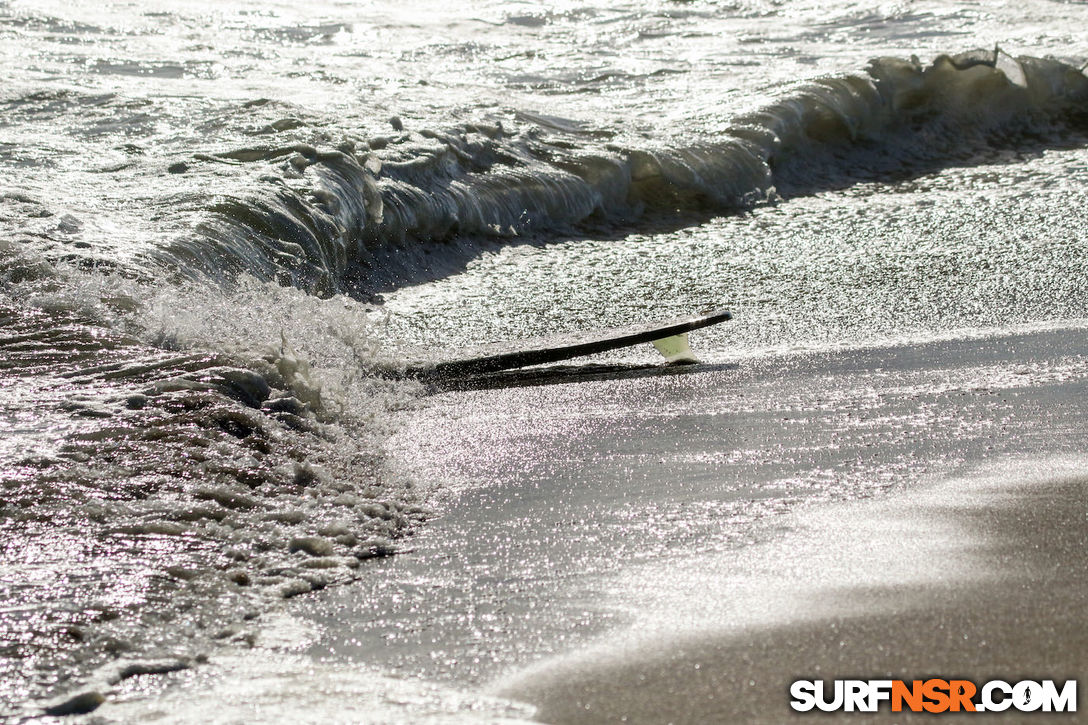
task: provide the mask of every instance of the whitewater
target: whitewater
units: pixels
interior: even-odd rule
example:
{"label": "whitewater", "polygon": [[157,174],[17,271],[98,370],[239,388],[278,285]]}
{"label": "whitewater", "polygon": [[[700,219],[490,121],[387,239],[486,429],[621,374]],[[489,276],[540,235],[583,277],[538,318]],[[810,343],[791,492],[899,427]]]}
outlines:
{"label": "whitewater", "polygon": [[[544,684],[589,660],[611,633],[684,608],[666,595],[680,581],[701,588],[696,571],[756,571],[736,592],[780,576],[764,565],[831,533],[821,522],[776,539],[775,526],[810,509],[876,498],[880,517],[912,490],[1082,474],[1088,268],[1083,208],[1088,169],[1088,6],[1067,2],[798,2],[504,3],[366,2],[90,3],[0,1],[0,719],[93,712],[122,722],[150,717],[159,702],[179,719],[217,721],[192,692],[244,698],[250,714],[223,710],[222,722],[266,716],[262,701],[318,719],[309,690],[320,682],[370,705],[347,719],[381,722],[490,719],[579,721]],[[657,365],[649,349],[622,350],[576,365],[434,386],[402,375],[407,366],[470,345],[662,319],[728,306],[736,320],[692,338],[704,363],[681,372]],[[737,606],[689,613],[693,622],[746,621]],[[254,684],[277,676],[278,700]]]}

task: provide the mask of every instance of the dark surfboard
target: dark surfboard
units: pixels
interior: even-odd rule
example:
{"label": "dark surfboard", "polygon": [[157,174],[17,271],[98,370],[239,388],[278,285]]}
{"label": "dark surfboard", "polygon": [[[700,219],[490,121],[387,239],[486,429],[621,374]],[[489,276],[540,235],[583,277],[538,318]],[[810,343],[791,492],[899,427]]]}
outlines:
{"label": "dark surfboard", "polygon": [[[459,377],[484,374],[528,366],[551,363],[639,344],[665,340],[698,329],[730,320],[732,316],[729,311],[719,310],[704,314],[664,321],[638,324],[615,328],[534,338],[462,350],[453,358],[412,365],[406,371],[409,376],[436,378]],[[672,355],[664,349],[659,348],[666,357],[683,361],[695,361],[688,355]],[[686,339],[681,347],[687,348]]]}

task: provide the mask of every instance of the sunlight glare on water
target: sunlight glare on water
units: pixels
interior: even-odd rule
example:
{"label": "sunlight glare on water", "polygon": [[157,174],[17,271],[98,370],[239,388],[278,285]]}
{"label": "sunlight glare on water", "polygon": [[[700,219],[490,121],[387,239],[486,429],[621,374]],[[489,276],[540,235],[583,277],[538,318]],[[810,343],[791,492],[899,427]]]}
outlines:
{"label": "sunlight glare on water", "polygon": [[[918,476],[906,453],[886,465],[823,464],[812,437],[775,434],[789,400],[807,409],[877,410],[885,375],[796,397],[770,383],[755,402],[734,394],[732,369],[759,376],[762,364],[797,369],[793,355],[948,342],[1083,327],[1087,302],[1083,209],[1088,5],[1040,0],[969,2],[496,2],[116,2],[0,1],[0,490],[1,690],[13,694],[0,718],[40,711],[42,698],[82,691],[89,703],[124,690],[110,676],[194,667],[201,652],[256,642],[259,619],[282,600],[368,576],[379,597],[394,598],[408,635],[429,612],[382,563],[455,494],[534,481],[542,488],[489,503],[510,569],[484,571],[485,582],[537,576],[550,560],[520,556],[519,517],[559,484],[592,494],[566,464],[606,483],[580,519],[536,519],[555,548],[608,574],[627,533],[638,532],[648,559],[699,539],[724,548],[745,540],[744,522],[802,499],[868,496]],[[410,348],[433,356],[478,343],[644,321],[729,306],[737,320],[691,339],[716,376],[623,378],[544,393],[452,393],[437,402],[420,383],[377,376],[403,370]],[[879,425],[838,430],[860,449],[875,441],[897,456],[917,429],[986,437],[985,415],[1009,406],[981,402],[970,425],[937,410],[896,409]],[[986,362],[925,389],[947,408],[950,389],[1064,383],[1082,374],[1074,339],[1039,371],[1018,374]],[[757,415],[765,445],[728,449],[701,417],[739,411]],[[524,646],[506,642],[502,661],[513,665],[552,645],[544,633]],[[470,528],[437,537],[425,561],[441,561]],[[767,492],[714,476],[728,470],[776,482]],[[460,655],[454,643],[426,653],[452,672]],[[650,350],[619,351],[603,362],[648,363]],[[549,430],[540,448],[523,448],[540,422]],[[597,514],[616,525],[594,529]]]}

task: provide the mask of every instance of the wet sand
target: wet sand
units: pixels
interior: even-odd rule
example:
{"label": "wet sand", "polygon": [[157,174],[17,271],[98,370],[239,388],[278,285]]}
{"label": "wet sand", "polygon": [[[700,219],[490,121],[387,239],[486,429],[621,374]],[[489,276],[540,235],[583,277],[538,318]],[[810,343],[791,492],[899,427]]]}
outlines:
{"label": "wet sand", "polygon": [[[805,717],[789,709],[789,684],[796,679],[966,678],[978,683],[991,679],[1079,679],[1082,684],[1088,671],[1088,556],[1088,460],[1041,459],[1031,462],[1005,463],[974,475],[876,502],[839,506],[801,517],[796,530],[782,542],[743,558],[749,563],[765,556],[738,591],[724,590],[712,577],[722,572],[709,566],[702,577],[690,568],[677,579],[672,623],[646,623],[584,652],[544,663],[498,685],[496,693],[538,705],[537,719],[550,723],[635,723],[778,722]],[[702,612],[699,597],[733,597],[736,626],[723,626]],[[933,715],[892,714],[885,705],[883,712],[839,714],[849,722],[931,720]],[[988,712],[985,720],[1022,721],[1033,716],[1012,710],[1000,716]],[[1083,709],[1075,714],[1034,713],[1035,718],[1084,721]],[[815,710],[807,716],[826,721],[828,716]],[[781,551],[794,560],[775,559]]]}
{"label": "wet sand", "polygon": [[125,721],[168,711],[171,721],[204,723],[272,719],[288,705],[300,722],[328,721],[348,713],[360,722],[485,722],[532,717],[544,722],[780,722],[792,717],[787,689],[791,680],[850,678],[1081,679],[1088,669],[1084,541],[1088,540],[1088,461],[1084,421],[1088,411],[1088,330],[1074,328],[713,363],[683,373],[562,375],[516,388],[440,392],[406,416],[389,450],[417,480],[438,484],[442,515],[405,543],[401,555],[371,563],[354,584],[290,600],[283,612],[310,634],[295,636],[266,621],[251,651],[215,653],[199,678],[174,677],[171,689],[121,693],[97,713]]}
{"label": "wet sand", "polygon": [[369,662],[400,674],[430,678],[537,705],[543,722],[778,722],[788,716],[788,683],[797,678],[871,677],[1064,678],[1084,672],[1086,496],[1084,330],[1045,330],[994,337],[802,355],[706,366],[689,374],[530,378],[527,387],[441,393],[394,441],[398,457],[416,462],[419,477],[438,474],[456,490],[442,514],[413,544],[413,555],[390,561],[381,587],[331,591],[309,612],[326,630],[314,652]]}

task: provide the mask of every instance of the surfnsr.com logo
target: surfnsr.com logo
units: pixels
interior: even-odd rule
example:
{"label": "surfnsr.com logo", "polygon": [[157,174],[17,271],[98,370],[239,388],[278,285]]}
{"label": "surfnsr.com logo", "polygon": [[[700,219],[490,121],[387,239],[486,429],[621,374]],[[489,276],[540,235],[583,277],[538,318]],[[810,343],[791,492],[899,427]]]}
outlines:
{"label": "surfnsr.com logo", "polygon": [[876,712],[887,703],[892,712],[919,712],[936,713],[959,712],[1003,712],[1011,709],[1023,712],[1075,712],[1077,708],[1077,680],[1068,680],[1060,685],[1052,680],[1025,680],[1013,683],[993,679],[980,686],[969,680],[932,678],[925,680],[835,680],[829,683],[819,680],[799,680],[792,683],[790,691],[792,709],[799,712],[819,711]]}

